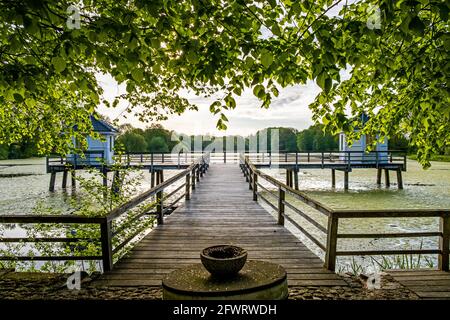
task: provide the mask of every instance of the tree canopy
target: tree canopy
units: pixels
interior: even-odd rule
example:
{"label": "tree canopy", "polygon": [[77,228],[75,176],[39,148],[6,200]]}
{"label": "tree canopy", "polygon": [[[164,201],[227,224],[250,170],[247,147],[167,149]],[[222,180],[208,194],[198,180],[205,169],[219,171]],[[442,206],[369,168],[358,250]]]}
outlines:
{"label": "tree canopy", "polygon": [[[323,89],[310,107],[316,120],[335,133],[344,130],[351,135],[354,127],[359,126],[352,116],[364,112],[371,117],[359,133],[385,136],[399,134],[408,135],[422,163],[426,165],[431,153],[440,151],[450,144],[450,128],[449,61],[450,39],[448,28],[449,2],[442,0],[363,0],[353,3],[341,0],[227,0],[185,0],[122,1],[102,0],[35,0],[13,1],[0,1],[0,143],[8,145],[26,139],[34,139],[40,152],[66,152],[70,136],[91,132],[89,117],[100,103],[113,107],[123,100],[129,101],[128,111],[144,121],[164,118],[169,114],[197,108],[179,94],[183,88],[205,97],[219,91],[221,98],[211,104],[210,111],[218,116],[218,128],[226,128],[226,110],[236,108],[235,97],[250,87],[266,109],[282,87],[314,80]],[[110,100],[105,99],[98,78],[98,74],[110,74],[117,82],[126,86],[126,92]],[[340,79],[343,70],[350,74],[348,79]],[[340,14],[329,13],[341,6]]]}
{"label": "tree canopy", "polygon": [[339,149],[339,145],[338,143],[339,139],[337,135],[332,135],[324,131],[323,125],[314,125],[298,133],[297,138],[297,146],[299,151],[334,151]]}

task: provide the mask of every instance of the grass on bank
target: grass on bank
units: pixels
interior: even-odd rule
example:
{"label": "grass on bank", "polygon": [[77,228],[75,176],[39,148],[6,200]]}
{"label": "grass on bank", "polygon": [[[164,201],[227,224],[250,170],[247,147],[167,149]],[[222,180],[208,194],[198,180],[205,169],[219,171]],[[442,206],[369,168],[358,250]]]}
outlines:
{"label": "grass on bank", "polygon": [[[431,155],[430,161],[448,162],[450,162],[450,155]],[[408,155],[407,158],[411,160],[417,160],[417,155],[413,154],[414,155]]]}

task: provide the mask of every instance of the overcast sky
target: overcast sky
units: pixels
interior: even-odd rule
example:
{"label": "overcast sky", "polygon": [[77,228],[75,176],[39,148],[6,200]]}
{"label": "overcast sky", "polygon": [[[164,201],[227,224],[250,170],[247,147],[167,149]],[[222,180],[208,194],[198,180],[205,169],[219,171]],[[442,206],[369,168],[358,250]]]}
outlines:
{"label": "overcast sky", "polygon": [[[181,94],[198,107],[199,111],[187,111],[181,115],[170,115],[168,120],[159,122],[166,128],[188,134],[241,135],[247,135],[270,126],[292,127],[298,129],[304,129],[312,124],[311,113],[308,106],[321,89],[311,80],[307,85],[297,85],[281,89],[278,97],[274,98],[269,109],[261,108],[261,103],[253,94],[251,89],[247,89],[241,96],[235,96],[237,108],[230,111],[224,110],[229,122],[227,131],[220,131],[216,129],[217,117],[209,112],[209,105],[214,101],[215,97],[206,98],[197,96],[186,91]],[[136,127],[145,128],[148,124],[144,123],[124,112],[128,104],[124,102],[113,108],[100,107],[98,111],[113,120],[118,120],[120,124],[129,123]],[[99,76],[99,80],[105,91],[105,98],[112,100],[114,96],[123,92],[123,86],[118,86],[110,76]]]}
{"label": "overcast sky", "polygon": [[[160,122],[164,127],[181,133],[192,134],[235,135],[247,135],[270,126],[292,127],[298,129],[305,129],[312,124],[312,114],[308,107],[320,90],[314,82],[310,81],[305,85],[298,85],[280,89],[279,97],[274,98],[269,109],[260,108],[261,103],[252,93],[251,89],[246,90],[242,95],[235,97],[237,106],[235,110],[224,112],[229,120],[227,131],[220,131],[216,129],[217,116],[212,115],[209,111],[209,106],[217,97],[205,98],[197,96],[186,91],[181,94],[198,107],[199,111],[188,111],[181,115],[171,115],[168,120]],[[136,127],[145,128],[149,124],[139,122],[138,118],[134,118],[123,112],[127,106],[125,102],[116,107],[110,109],[103,106],[99,108],[100,113],[106,115],[112,120],[118,120],[120,124],[129,123]],[[125,92],[125,86],[118,86],[111,76],[103,75],[97,77],[105,91],[105,98],[111,101],[118,94]],[[337,15],[344,1],[330,11],[328,15]],[[348,72],[342,72],[341,77],[348,78]],[[348,1],[349,4],[355,1]]]}

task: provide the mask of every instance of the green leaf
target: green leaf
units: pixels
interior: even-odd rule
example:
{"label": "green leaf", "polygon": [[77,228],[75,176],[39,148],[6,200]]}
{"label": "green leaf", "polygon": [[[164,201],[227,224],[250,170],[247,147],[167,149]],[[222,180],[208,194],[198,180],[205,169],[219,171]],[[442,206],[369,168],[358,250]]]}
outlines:
{"label": "green leaf", "polygon": [[134,80],[138,83],[141,83],[144,77],[144,75],[142,69],[136,68],[138,69],[134,69],[131,71],[131,75],[133,79]]}
{"label": "green leaf", "polygon": [[278,24],[274,24],[271,29],[272,33],[277,36],[280,37],[281,37],[281,30]]}
{"label": "green leaf", "polygon": [[35,100],[31,98],[27,98],[25,101],[25,103],[27,106],[32,108],[33,107],[36,105],[36,101]]}
{"label": "green leaf", "polygon": [[253,90],[253,94],[257,97],[260,98],[264,97],[265,93],[265,89],[263,85],[259,84],[255,86]]}
{"label": "green leaf", "polygon": [[268,49],[263,49],[261,52],[261,61],[262,65],[266,68],[269,68],[270,66],[273,62],[273,57],[272,53],[267,50]]}
{"label": "green leaf", "polygon": [[410,22],[408,26],[409,29],[416,34],[420,35],[424,35],[425,25],[418,16],[415,16]]}
{"label": "green leaf", "polygon": [[64,59],[60,57],[53,57],[52,60],[51,60],[56,72],[59,73],[60,73],[66,69],[66,63],[65,59]]}
{"label": "green leaf", "polygon": [[17,93],[14,93],[13,96],[15,101],[18,102],[23,102],[23,98],[21,94]]}

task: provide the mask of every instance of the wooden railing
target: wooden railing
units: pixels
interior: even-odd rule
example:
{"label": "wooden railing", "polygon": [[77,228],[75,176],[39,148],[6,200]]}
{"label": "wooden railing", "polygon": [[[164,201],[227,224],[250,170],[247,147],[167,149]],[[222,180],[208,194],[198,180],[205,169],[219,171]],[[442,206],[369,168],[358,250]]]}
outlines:
{"label": "wooden railing", "polygon": [[245,153],[255,165],[265,165],[273,166],[277,164],[289,164],[293,166],[300,166],[303,164],[311,165],[316,163],[318,168],[324,168],[328,165],[340,165],[344,168],[350,169],[353,166],[366,166],[381,167],[385,165],[396,165],[401,166],[401,169],[405,171],[407,167],[406,151],[394,150],[387,150],[385,151],[373,151],[369,152],[357,151],[330,151],[312,152],[308,151],[290,152],[285,152],[281,151],[276,153],[269,152]]}
{"label": "wooden railing", "polygon": [[[52,243],[74,243],[85,241],[101,244],[100,249],[101,254],[96,255],[34,256],[26,255],[0,256],[0,260],[19,261],[32,261],[101,260],[103,264],[103,271],[112,270],[114,256],[141,233],[146,230],[138,229],[133,233],[120,241],[116,241],[119,235],[131,224],[146,216],[156,215],[157,224],[164,224],[164,214],[182,199],[190,200],[191,190],[195,190],[196,184],[208,169],[209,163],[209,154],[204,154],[198,158],[187,168],[163,182],[114,209],[104,217],[93,217],[70,215],[0,215],[0,224],[48,224],[71,225],[97,225],[99,229],[99,238],[59,237],[14,237],[0,238],[0,243],[37,243],[41,242]],[[156,199],[141,212],[124,221],[120,219],[137,206],[152,197]],[[164,194],[163,191],[181,180],[184,181],[168,194]],[[180,191],[184,191],[181,195],[177,195]],[[113,229],[113,222],[117,223]],[[175,199],[169,202],[175,195]]]}
{"label": "wooden railing", "polygon": [[[438,254],[438,268],[445,271],[449,271],[450,235],[450,209],[415,209],[393,210],[335,210],[328,207],[303,192],[294,189],[257,169],[247,156],[242,155],[240,166],[249,184],[249,189],[253,190],[253,201],[260,199],[278,213],[278,224],[284,225],[286,219],[325,253],[325,268],[335,271],[336,265],[337,256],[374,255],[434,254]],[[414,218],[436,217],[440,219],[439,230],[431,232],[384,233],[338,233],[340,219],[362,218],[366,219],[379,218],[395,218]],[[380,250],[366,250],[344,251],[338,250],[338,239],[388,238],[413,238],[416,237],[439,237],[439,248],[435,249],[393,250],[388,249]],[[295,199],[299,200],[311,207],[327,218],[327,225],[324,226],[308,215],[287,199],[286,195],[290,195]],[[287,207],[308,222],[313,227],[325,235],[327,240],[323,243],[303,226],[285,212]],[[276,190],[271,190],[262,184],[260,180],[264,180],[276,188]]]}

